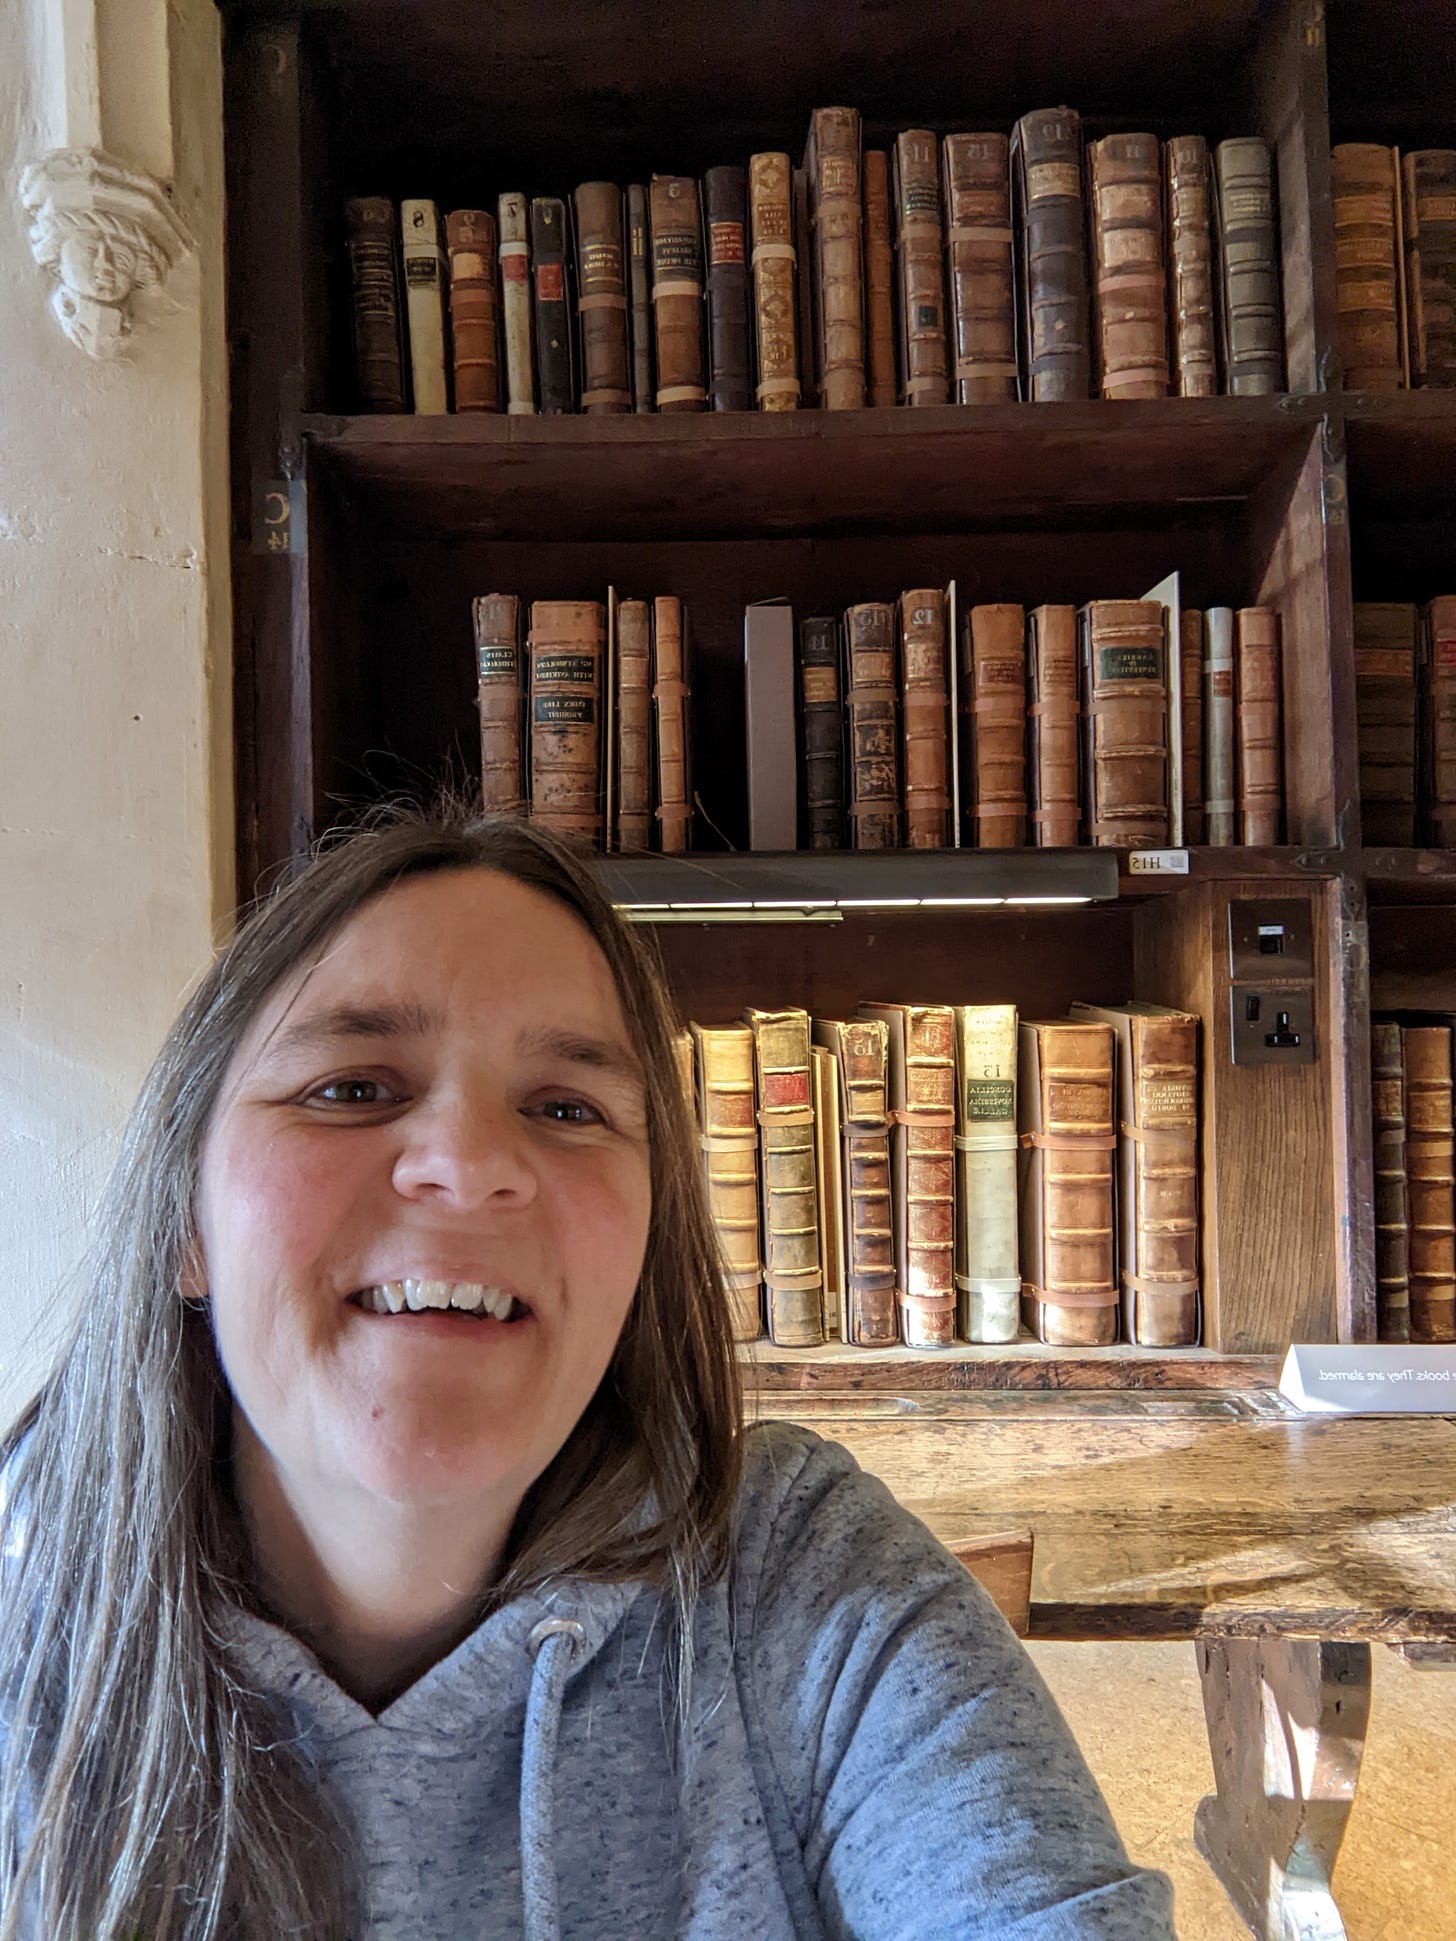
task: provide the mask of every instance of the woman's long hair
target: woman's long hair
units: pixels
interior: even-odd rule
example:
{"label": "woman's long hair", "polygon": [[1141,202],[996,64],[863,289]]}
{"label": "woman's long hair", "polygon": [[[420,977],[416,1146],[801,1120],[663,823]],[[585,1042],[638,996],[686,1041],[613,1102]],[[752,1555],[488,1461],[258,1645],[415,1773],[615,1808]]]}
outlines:
{"label": "woman's long hair", "polygon": [[275,1716],[228,1661],[227,1609],[248,1601],[246,1559],[224,1479],[231,1407],[205,1308],[182,1298],[202,1146],[230,1060],[251,1022],[287,974],[312,963],[357,910],[404,878],[432,871],[489,868],[535,888],[573,911],[605,954],[646,1080],[653,1214],[641,1280],[610,1367],[571,1436],[520,1507],[492,1604],[556,1580],[645,1578],[660,1585],[674,1614],[679,1678],[688,1667],[696,1593],[724,1569],[738,1476],[741,1405],[727,1305],[661,983],[637,934],[616,916],[583,861],[532,825],[450,808],[390,812],[331,844],[241,927],[213,964],[170,1033],[134,1109],[103,1211],[84,1303],[58,1368],[0,1446],[5,1484],[0,1539],[0,1941],[36,1932],[50,1941],[342,1940],[354,1889],[314,1786],[279,1738]]}

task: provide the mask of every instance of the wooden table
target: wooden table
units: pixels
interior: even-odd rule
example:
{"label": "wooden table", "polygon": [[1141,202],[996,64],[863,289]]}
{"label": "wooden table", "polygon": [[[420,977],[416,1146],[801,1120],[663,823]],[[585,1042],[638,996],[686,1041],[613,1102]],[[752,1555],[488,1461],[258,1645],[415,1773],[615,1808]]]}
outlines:
{"label": "wooden table", "polygon": [[1029,1635],[1044,1639],[1195,1639],[1218,1792],[1200,1805],[1194,1837],[1254,1934],[1268,1941],[1336,1941],[1345,1934],[1329,1884],[1357,1781],[1369,1707],[1371,1642],[1451,1648],[1456,1638],[1456,1421],[1446,1417],[1307,1418],[1269,1391],[1184,1393],[774,1393],[757,1398],[759,1414],[791,1418],[843,1443],[943,1539],[1028,1527],[1036,1536]]}

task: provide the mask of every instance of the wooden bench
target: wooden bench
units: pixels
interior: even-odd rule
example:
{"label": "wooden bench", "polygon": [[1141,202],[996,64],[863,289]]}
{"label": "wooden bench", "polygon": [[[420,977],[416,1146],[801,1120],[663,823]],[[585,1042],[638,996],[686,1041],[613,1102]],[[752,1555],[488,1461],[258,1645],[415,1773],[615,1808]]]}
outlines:
{"label": "wooden bench", "polygon": [[1267,1391],[1153,1393],[764,1393],[758,1413],[796,1420],[844,1444],[944,1539],[1030,1530],[1035,1540],[1027,1634],[1044,1640],[1195,1639],[1217,1789],[1199,1808],[1194,1837],[1252,1932],[1268,1941],[1336,1941],[1345,1935],[1329,1882],[1356,1787],[1369,1707],[1371,1642],[1408,1646],[1412,1657],[1439,1657],[1456,1645],[1456,1421],[1443,1417],[1308,1419]]}

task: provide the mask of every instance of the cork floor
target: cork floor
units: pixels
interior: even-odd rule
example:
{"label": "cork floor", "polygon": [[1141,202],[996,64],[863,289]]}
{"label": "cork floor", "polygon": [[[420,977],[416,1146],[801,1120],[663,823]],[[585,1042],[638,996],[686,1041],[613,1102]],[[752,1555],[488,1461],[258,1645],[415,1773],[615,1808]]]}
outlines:
{"label": "cork floor", "polygon": [[[1032,1654],[1099,1779],[1132,1858],[1166,1871],[1174,1883],[1178,1941],[1248,1941],[1248,1933],[1192,1842],[1196,1802],[1214,1787],[1192,1644],[1169,1644],[1031,1645]],[[1456,1941],[1456,1667],[1412,1668],[1385,1647],[1372,1647],[1372,1711],[1359,1787],[1333,1882],[1350,1941]]]}

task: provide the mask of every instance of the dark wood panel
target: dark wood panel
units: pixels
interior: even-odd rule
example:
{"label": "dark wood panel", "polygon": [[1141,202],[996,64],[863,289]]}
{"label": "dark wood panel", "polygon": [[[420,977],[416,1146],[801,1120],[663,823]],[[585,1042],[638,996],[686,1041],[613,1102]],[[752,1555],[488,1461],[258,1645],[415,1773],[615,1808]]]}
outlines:
{"label": "dark wood panel", "polygon": [[[1456,479],[1456,391],[1435,389],[1406,392],[1347,394],[1342,403],[1352,509],[1357,526],[1364,517],[1426,516],[1443,509],[1450,516],[1453,483]],[[1448,144],[1456,138],[1448,131]]]}

